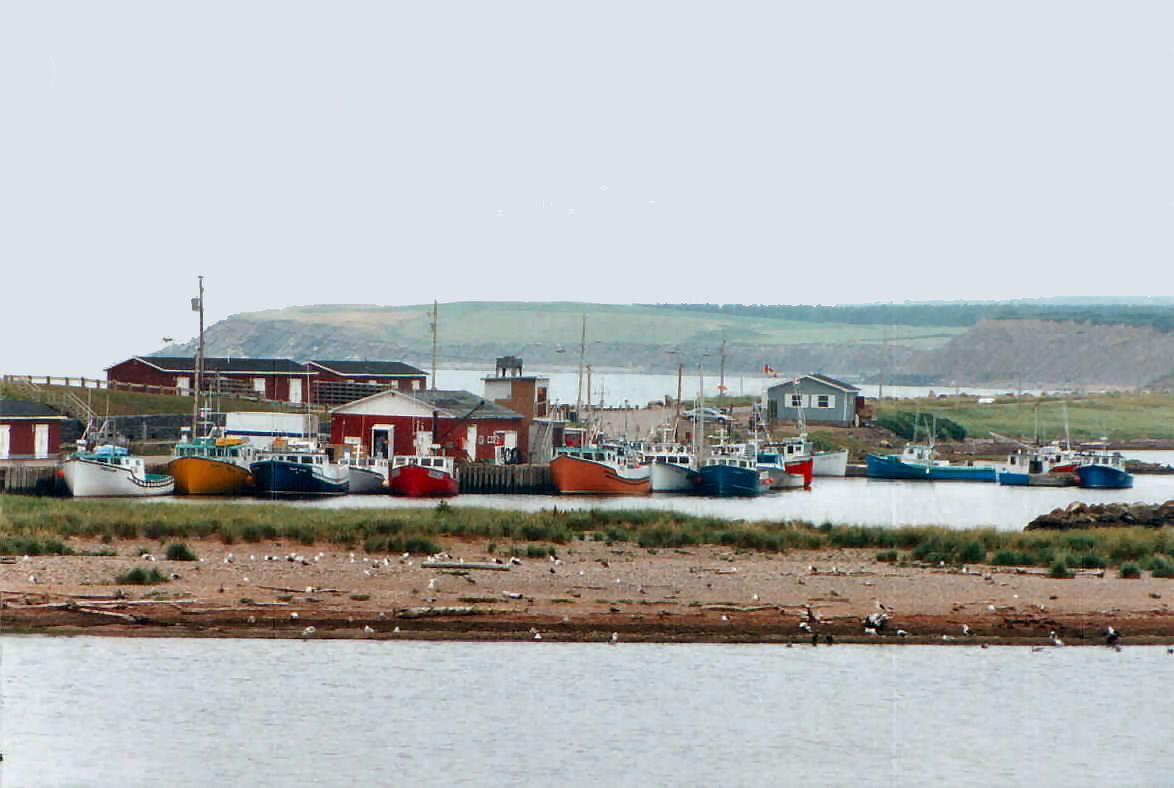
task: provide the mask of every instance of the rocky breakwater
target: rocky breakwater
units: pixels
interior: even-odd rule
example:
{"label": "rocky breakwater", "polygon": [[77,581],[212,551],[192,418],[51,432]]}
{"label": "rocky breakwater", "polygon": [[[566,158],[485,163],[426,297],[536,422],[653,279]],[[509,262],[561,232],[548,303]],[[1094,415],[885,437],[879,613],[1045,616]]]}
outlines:
{"label": "rocky breakwater", "polygon": [[1160,527],[1174,524],[1174,499],[1161,504],[1123,503],[1089,504],[1076,502],[1039,516],[1026,526],[1025,530],[1051,529],[1056,530],[1109,527],[1131,527],[1135,526]]}

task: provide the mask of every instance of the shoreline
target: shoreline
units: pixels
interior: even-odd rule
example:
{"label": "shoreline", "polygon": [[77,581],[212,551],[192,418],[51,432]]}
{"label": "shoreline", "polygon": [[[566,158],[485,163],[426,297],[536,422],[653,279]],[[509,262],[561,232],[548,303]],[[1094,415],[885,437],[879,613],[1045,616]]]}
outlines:
{"label": "shoreline", "polygon": [[[1111,570],[1079,572],[1070,579],[1051,579],[1043,570],[976,565],[949,567],[876,561],[875,550],[842,548],[763,553],[709,545],[682,549],[643,549],[629,543],[579,542],[560,548],[558,557],[505,558],[486,552],[484,541],[445,539],[446,552],[437,563],[415,556],[368,555],[335,547],[279,542],[243,546],[193,540],[196,562],[133,557],[137,541],[115,542],[115,556],[31,556],[0,565],[0,634],[24,633],[132,637],[185,637],[491,641],[606,642],[614,631],[620,642],[811,644],[813,630],[820,646],[834,644],[1048,645],[1051,630],[1069,645],[1104,645],[1107,625],[1122,633],[1121,645],[1174,645],[1174,581],[1149,575],[1127,580]],[[114,576],[136,567],[157,570],[172,581],[147,587],[114,582]],[[876,635],[865,632],[865,618],[882,612],[888,617]],[[80,540],[69,540],[80,551],[88,546]]]}

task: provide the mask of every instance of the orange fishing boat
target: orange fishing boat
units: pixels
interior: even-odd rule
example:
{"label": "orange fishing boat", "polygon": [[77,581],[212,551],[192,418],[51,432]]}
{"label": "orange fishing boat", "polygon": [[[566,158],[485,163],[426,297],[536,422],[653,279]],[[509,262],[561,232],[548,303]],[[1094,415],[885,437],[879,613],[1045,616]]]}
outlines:
{"label": "orange fishing boat", "polygon": [[175,456],[168,464],[169,473],[175,478],[175,493],[190,495],[230,495],[246,491],[253,486],[254,480],[248,464],[255,458],[253,448],[239,439],[225,438],[214,438],[210,436],[176,444]]}
{"label": "orange fishing boat", "polygon": [[561,494],[614,494],[645,495],[651,493],[651,466],[622,456],[616,449],[608,447],[559,448],[550,464],[553,482]]}

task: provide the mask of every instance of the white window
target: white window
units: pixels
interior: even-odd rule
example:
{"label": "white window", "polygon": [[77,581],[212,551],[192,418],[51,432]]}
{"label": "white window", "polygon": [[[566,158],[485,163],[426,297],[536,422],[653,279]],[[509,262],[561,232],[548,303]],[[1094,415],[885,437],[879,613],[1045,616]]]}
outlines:
{"label": "white window", "polygon": [[794,409],[798,409],[804,407],[804,395],[797,393],[792,393],[787,395],[787,403],[786,407]]}
{"label": "white window", "polygon": [[191,377],[177,377],[176,382],[176,386],[182,396],[187,396],[190,394],[191,384]]}
{"label": "white window", "polygon": [[253,388],[254,392],[264,395],[266,392],[266,382],[265,378],[253,378]]}
{"label": "white window", "polygon": [[813,407],[818,408],[825,409],[834,408],[835,395],[821,394],[819,395],[815,395]]}
{"label": "white window", "polygon": [[421,386],[421,381],[418,379],[412,379],[412,390],[415,391],[420,390]]}

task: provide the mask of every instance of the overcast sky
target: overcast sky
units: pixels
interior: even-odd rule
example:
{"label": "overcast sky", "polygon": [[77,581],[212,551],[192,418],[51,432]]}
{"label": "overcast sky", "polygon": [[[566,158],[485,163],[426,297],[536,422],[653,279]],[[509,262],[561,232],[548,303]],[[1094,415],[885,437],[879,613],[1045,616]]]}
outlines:
{"label": "overcast sky", "polygon": [[1172,295],[1174,4],[1166,2],[554,2],[8,2],[0,10],[0,252],[3,262],[0,372],[87,374],[197,331],[188,300],[205,274],[209,324],[236,312],[324,302],[402,304],[458,300],[575,300],[605,302],[851,303],[916,299],[992,299],[1063,295]]}

